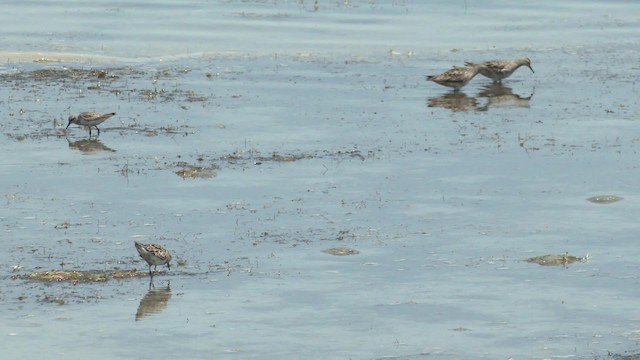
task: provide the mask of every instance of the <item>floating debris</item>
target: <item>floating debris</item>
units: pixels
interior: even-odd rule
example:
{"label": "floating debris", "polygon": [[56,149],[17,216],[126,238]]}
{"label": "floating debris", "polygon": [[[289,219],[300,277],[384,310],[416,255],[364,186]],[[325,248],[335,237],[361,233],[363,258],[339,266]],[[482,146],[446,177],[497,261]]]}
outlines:
{"label": "floating debris", "polygon": [[71,227],[72,226],[78,226],[82,224],[76,223],[77,224],[72,224],[68,221],[66,221],[63,223],[57,224],[53,227],[56,229],[67,229]]}
{"label": "floating debris", "polygon": [[458,332],[470,331],[470,329],[460,326],[461,327],[458,327],[450,330]]}
{"label": "floating debris", "polygon": [[549,254],[541,256],[532,257],[526,260],[527,262],[534,263],[544,266],[565,266],[572,263],[579,261],[587,261],[589,257],[588,255],[584,257],[579,257],[570,255],[567,253],[563,254]]}
{"label": "floating debris", "polygon": [[640,353],[631,354],[627,355],[617,354],[609,353],[607,359],[618,360],[640,360]]}
{"label": "floating debris", "polygon": [[621,200],[624,198],[614,195],[598,195],[585,199],[593,203],[603,204],[607,204],[616,202]]}
{"label": "floating debris", "polygon": [[33,62],[38,63],[46,63],[56,62],[60,62],[64,61],[60,59],[55,59],[47,58],[41,57],[43,58],[37,58],[33,60]]}
{"label": "floating debris", "polygon": [[356,255],[360,253],[358,250],[353,249],[345,247],[338,247],[334,248],[330,248],[322,251],[325,253],[330,254],[336,256],[341,256]]}
{"label": "floating debris", "polygon": [[207,178],[212,178],[217,175],[213,167],[189,166],[191,165],[183,167],[175,172],[176,174],[184,179]]}
{"label": "floating debris", "polygon": [[66,304],[66,300],[62,298],[56,296],[50,295],[45,295],[40,301],[44,303],[53,303],[59,305],[64,305]]}

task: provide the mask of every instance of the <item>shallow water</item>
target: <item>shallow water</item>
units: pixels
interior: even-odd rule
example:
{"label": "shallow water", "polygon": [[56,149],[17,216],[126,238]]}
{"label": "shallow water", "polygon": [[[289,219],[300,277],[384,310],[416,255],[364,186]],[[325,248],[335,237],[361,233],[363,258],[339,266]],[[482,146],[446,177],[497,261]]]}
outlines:
{"label": "shallow water", "polygon": [[[540,2],[533,8],[493,2],[479,6],[466,2],[328,2],[212,2],[165,2],[143,5],[114,2],[46,5],[36,2],[7,5],[0,18],[9,30],[0,42],[7,60],[1,67],[0,111],[4,158],[0,170],[5,205],[0,210],[5,276],[2,280],[0,338],[8,356],[19,358],[77,358],[168,357],[413,359],[430,358],[597,358],[637,351],[637,259],[636,234],[637,192],[638,38],[637,4],[625,2]],[[151,294],[147,277],[93,284],[46,284],[11,278],[15,275],[60,268],[88,270],[147,269],[133,248],[133,240],[162,243],[174,253],[174,267],[156,277]],[[530,56],[535,73],[521,68],[500,87],[478,76],[459,95],[424,79],[424,74],[436,74],[463,61]],[[68,114],[88,110],[118,113],[102,125],[100,138],[89,140],[87,130],[73,126],[64,131]],[[531,256],[566,253],[591,259],[563,267],[544,267],[524,261]],[[186,180],[175,173],[198,165],[214,176]],[[321,251],[338,245],[357,249],[360,254],[339,257]],[[625,198],[617,203],[595,205],[586,198],[606,194]],[[17,20],[29,8],[29,23]]]}

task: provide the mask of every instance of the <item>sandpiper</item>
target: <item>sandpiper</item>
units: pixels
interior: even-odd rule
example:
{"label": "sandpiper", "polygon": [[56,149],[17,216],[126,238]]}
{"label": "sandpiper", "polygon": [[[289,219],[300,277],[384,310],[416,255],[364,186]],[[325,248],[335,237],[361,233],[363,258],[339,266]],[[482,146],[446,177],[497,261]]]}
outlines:
{"label": "sandpiper", "polygon": [[154,265],[154,271],[156,271],[158,265],[166,265],[170,271],[170,262],[172,259],[170,252],[162,246],[157,244],[143,244],[135,241],[135,246],[141,258],[142,258],[148,263],[150,276],[153,277],[153,274],[151,270],[151,266]]}
{"label": "sandpiper", "polygon": [[71,115],[68,120],[67,128],[73,123],[81,126],[85,126],[89,128],[89,134],[91,137],[91,128],[94,127],[98,130],[98,137],[100,133],[100,129],[96,126],[113,116],[117,113],[105,113],[87,112],[83,112],[76,115]]}
{"label": "sandpiper", "polygon": [[[501,83],[502,79],[509,77],[515,70],[522,66],[526,66],[534,73],[535,73],[531,66],[531,62],[529,58],[526,57],[512,60],[491,60],[480,64],[485,66],[480,69],[480,73],[484,76],[492,79],[494,83]],[[478,65],[471,62],[464,62],[468,66]]]}
{"label": "sandpiper", "polygon": [[483,69],[483,65],[479,64],[474,64],[464,67],[459,67],[455,66],[451,69],[439,75],[433,76],[427,76],[426,79],[437,83],[441,85],[454,88],[455,91],[457,91],[464,86]]}

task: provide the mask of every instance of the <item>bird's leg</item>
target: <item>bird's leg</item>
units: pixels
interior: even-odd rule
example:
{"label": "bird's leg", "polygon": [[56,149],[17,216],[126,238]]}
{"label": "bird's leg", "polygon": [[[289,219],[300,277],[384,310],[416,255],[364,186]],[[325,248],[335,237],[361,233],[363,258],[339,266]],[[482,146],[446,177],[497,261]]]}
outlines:
{"label": "bird's leg", "polygon": [[151,265],[149,265],[149,270],[150,276],[152,279],[153,275],[151,271]]}
{"label": "bird's leg", "polygon": [[98,131],[98,135],[97,136],[101,135],[100,134],[100,129],[96,126],[98,125],[95,126]]}

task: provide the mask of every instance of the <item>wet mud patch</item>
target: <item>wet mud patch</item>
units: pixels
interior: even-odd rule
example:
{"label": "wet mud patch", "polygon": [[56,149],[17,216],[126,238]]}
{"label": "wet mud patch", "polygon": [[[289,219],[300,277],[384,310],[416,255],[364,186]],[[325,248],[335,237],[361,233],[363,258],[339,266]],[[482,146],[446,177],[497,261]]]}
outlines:
{"label": "wet mud patch", "polygon": [[19,88],[29,82],[37,83],[42,82],[48,86],[65,85],[81,81],[83,82],[100,81],[112,82],[117,80],[124,76],[141,76],[144,72],[131,68],[79,69],[60,66],[61,67],[21,71],[20,70],[10,73],[0,74],[0,80],[6,83],[13,83],[15,87]]}
{"label": "wet mud patch", "polygon": [[101,135],[98,137],[94,135],[90,138],[86,129],[71,129],[65,130],[65,125],[57,119],[52,119],[52,128],[39,129],[29,132],[20,131],[15,133],[5,132],[5,136],[10,139],[20,142],[28,140],[40,140],[50,138],[64,138],[68,141],[69,148],[88,154],[102,152],[116,152],[116,150],[103,144],[100,139],[110,132],[116,132],[121,136],[134,134],[149,137],[154,137],[163,135],[168,136],[187,136],[192,135],[196,132],[189,125],[171,126],[161,126],[157,128],[149,127],[141,127],[133,122],[127,126],[112,127],[106,126],[101,126]]}
{"label": "wet mud patch", "polygon": [[[304,244],[308,245],[313,244],[319,241],[328,241],[335,242],[336,240],[353,243],[357,241],[368,242],[372,241],[377,242],[383,241],[380,232],[369,228],[356,229],[350,230],[340,230],[336,236],[336,229],[329,227],[316,228],[310,227],[303,230],[291,231],[284,231],[280,228],[267,229],[258,233],[252,231],[239,237],[251,242],[254,247],[266,243],[270,243],[295,247]],[[229,204],[226,209],[256,214],[257,210],[247,204]],[[335,250],[328,249],[336,255],[342,251],[346,255],[356,255],[357,250],[352,249],[345,246],[335,247]]]}
{"label": "wet mud patch", "polygon": [[[274,243],[282,245],[292,244],[293,247],[303,244],[310,244],[311,242],[308,236],[316,235],[322,231],[319,229],[306,229],[308,231],[291,233],[278,231],[279,229],[275,229],[270,231],[263,231],[258,234],[251,232],[247,236],[252,242],[253,247],[266,243]],[[255,210],[249,209],[251,213]]]}
{"label": "wet mud patch", "polygon": [[[82,303],[97,302],[103,299],[103,297],[99,291],[85,291],[88,289],[78,289],[76,286],[70,289],[67,289],[61,293],[56,294],[50,293],[34,294],[35,301],[42,304],[67,305],[73,303]],[[23,294],[21,301],[24,302],[30,298]]]}
{"label": "wet mud patch", "polygon": [[[198,94],[192,90],[153,88],[154,89],[143,89],[138,91],[139,98],[143,100],[157,100],[161,102],[185,101],[190,103],[199,102],[205,102],[210,98]],[[184,105],[183,109],[187,109]]]}
{"label": "wet mud patch", "polygon": [[249,151],[237,151],[212,160],[218,162],[224,162],[235,165],[262,165],[268,163],[281,163],[294,162],[302,160],[317,159],[332,159],[336,160],[347,159],[354,159],[364,161],[367,159],[375,159],[379,158],[382,151],[381,149],[376,149],[363,152],[357,149],[350,150],[322,150],[297,153],[293,152],[282,154],[276,151],[272,151],[268,155],[264,155],[259,151],[255,150]]}
{"label": "wet mud patch", "polygon": [[[115,171],[126,177],[132,174],[146,174],[150,171],[171,171],[183,179],[211,179],[217,177],[218,173],[226,168],[245,168],[249,166],[259,166],[271,163],[292,163],[305,160],[330,159],[335,161],[348,160],[354,159],[360,161],[379,158],[381,150],[376,149],[364,153],[359,150],[328,150],[309,152],[294,152],[282,154],[270,151],[270,155],[263,155],[258,151],[239,151],[226,155],[206,155],[202,154],[184,155],[176,155],[179,160],[173,161],[165,157],[159,158],[139,157],[135,159],[128,159],[126,163],[119,163]],[[79,140],[83,143],[78,145],[74,142],[73,148],[87,154],[99,152],[113,152],[97,139]]]}
{"label": "wet mud patch", "polygon": [[623,355],[625,354],[619,354],[611,353],[611,352],[605,357],[596,357],[595,360],[603,360],[607,359],[612,360],[640,360],[640,352],[636,352],[629,354]]}
{"label": "wet mud patch", "polygon": [[[98,68],[88,69],[69,67],[62,65],[56,65],[46,68],[21,70],[0,74],[0,81],[13,84],[14,90],[26,90],[29,84],[37,85],[42,84],[50,87],[55,86],[82,88],[89,90],[106,90],[116,95],[133,94],[140,94],[144,99],[149,97],[172,100],[178,99],[193,102],[205,101],[209,97],[198,95],[193,89],[181,89],[175,85],[168,87],[158,86],[160,80],[174,80],[180,78],[191,71],[176,68],[150,71],[139,68],[127,67]],[[131,87],[132,80],[150,80],[153,88],[144,87],[140,88]]]}
{"label": "wet mud patch", "polygon": [[[29,69],[30,65],[25,65],[24,68],[0,74],[0,81],[12,87],[6,121],[0,127],[9,137],[19,141],[68,135],[62,130],[67,126],[66,114],[58,117],[43,111],[39,105],[44,99],[59,102],[95,102],[93,94],[103,97],[107,96],[113,99],[103,104],[110,102],[112,108],[124,102],[128,107],[132,102],[149,103],[155,108],[162,102],[179,111],[188,110],[191,103],[203,104],[211,100],[212,94],[202,94],[193,80],[185,77],[190,71],[176,68],[161,70],[149,70],[127,67],[101,68],[88,69],[68,67],[63,64],[56,63],[47,65],[37,64],[37,69]],[[191,131],[172,124],[155,127],[140,126],[135,115],[121,115],[117,121],[123,122],[124,127],[110,127],[107,122],[104,129],[139,133],[151,136],[162,134],[179,134]],[[73,109],[69,107],[66,112],[92,111],[95,109]]]}

